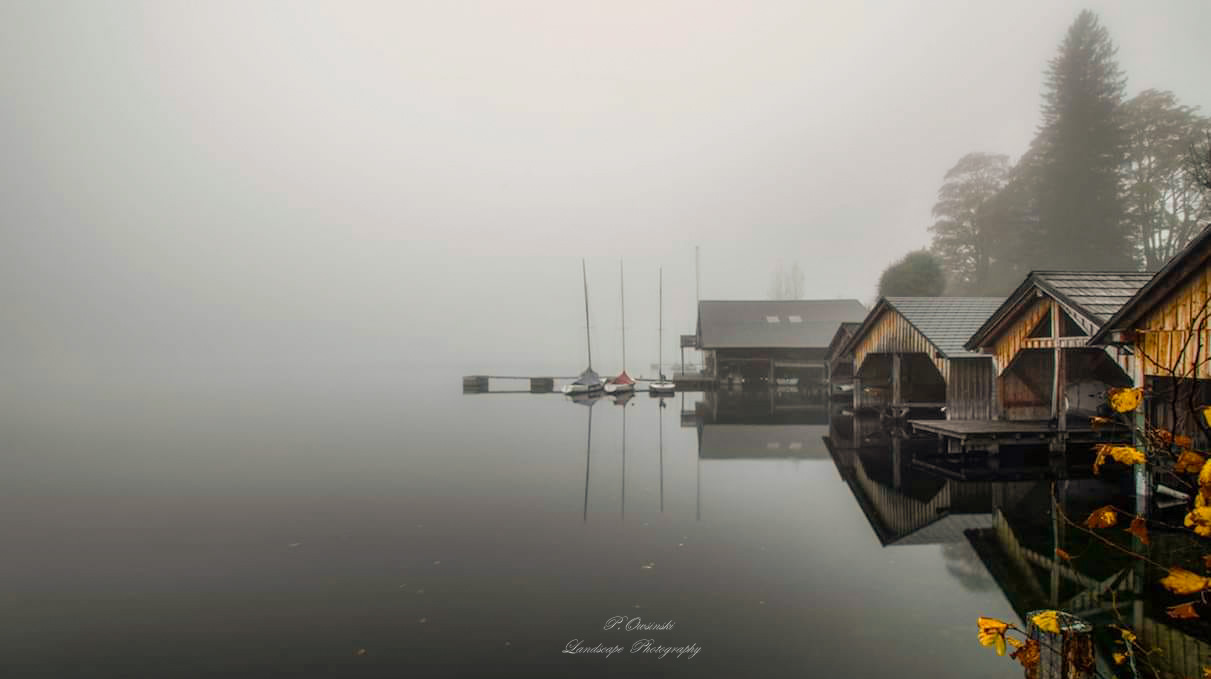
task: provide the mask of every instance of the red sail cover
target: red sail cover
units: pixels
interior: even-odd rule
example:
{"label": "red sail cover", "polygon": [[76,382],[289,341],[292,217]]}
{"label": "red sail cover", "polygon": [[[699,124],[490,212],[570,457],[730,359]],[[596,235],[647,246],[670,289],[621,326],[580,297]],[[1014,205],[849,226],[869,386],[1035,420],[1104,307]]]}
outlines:
{"label": "red sail cover", "polygon": [[616,377],[611,380],[611,384],[621,384],[632,385],[636,382],[629,376],[625,370]]}

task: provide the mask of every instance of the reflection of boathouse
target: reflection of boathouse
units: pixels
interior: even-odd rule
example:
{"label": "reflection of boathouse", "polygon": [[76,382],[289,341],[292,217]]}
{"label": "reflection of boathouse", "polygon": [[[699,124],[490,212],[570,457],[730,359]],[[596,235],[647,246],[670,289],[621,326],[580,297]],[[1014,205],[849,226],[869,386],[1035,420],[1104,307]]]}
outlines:
{"label": "reflection of boathouse", "polygon": [[882,545],[938,544],[964,541],[966,530],[989,528],[992,524],[992,513],[995,507],[1015,506],[1034,492],[1045,492],[1046,485],[1038,482],[964,482],[936,477],[911,467],[894,451],[883,449],[853,449],[831,448],[830,452],[842,478],[846,482]]}
{"label": "reflection of boathouse", "polygon": [[682,425],[697,428],[699,455],[700,459],[751,459],[770,458],[827,459],[823,438],[828,432],[828,411],[825,402],[804,400],[795,392],[781,392],[770,390],[766,392],[743,391],[727,392],[707,392],[692,412],[683,412]]}
{"label": "reflection of boathouse", "polygon": [[[1051,521],[1046,505],[1036,503],[1014,508],[999,508],[993,512],[991,526],[966,532],[967,538],[1019,617],[1023,619],[1032,610],[1057,608],[1071,613],[1099,627],[1127,624],[1138,637],[1141,648],[1160,651],[1145,658],[1163,676],[1188,677],[1201,676],[1203,667],[1211,664],[1211,646],[1206,625],[1203,620],[1181,621],[1170,618],[1165,611],[1170,601],[1152,585],[1165,573],[1146,570],[1144,562],[1107,547],[1094,537]],[[1176,554],[1200,554],[1195,536],[1154,532],[1149,557],[1164,563],[1184,563]],[[1112,634],[1109,643],[1098,650],[1098,676],[1117,676],[1110,654],[1121,649],[1112,642],[1118,635]],[[1066,502],[1066,514],[1077,517],[1107,500],[1104,492],[1101,497],[1091,496],[1083,502]],[[1065,560],[1055,554],[1058,547],[1075,558]]]}

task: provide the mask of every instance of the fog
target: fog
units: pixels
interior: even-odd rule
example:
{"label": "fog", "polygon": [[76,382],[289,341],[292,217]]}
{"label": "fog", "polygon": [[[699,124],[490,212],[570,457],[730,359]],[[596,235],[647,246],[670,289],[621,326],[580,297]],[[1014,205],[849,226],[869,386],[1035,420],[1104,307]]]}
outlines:
{"label": "fog", "polygon": [[948,167],[969,150],[1022,154],[1036,130],[1043,70],[1079,9],[1094,8],[1116,42],[1129,96],[1145,88],[1172,89],[1185,103],[1211,110],[1210,5],[1204,2],[869,3],[519,2],[247,3],[122,2],[6,3],[0,9],[0,309],[6,329],[0,337],[9,386],[125,381],[367,371],[396,375],[420,366],[462,372],[575,374],[585,363],[580,257],[587,258],[595,368],[608,373],[620,367],[618,260],[625,260],[629,369],[649,375],[657,352],[657,269],[664,267],[664,359],[677,357],[677,335],[694,328],[695,247],[701,247],[701,298],[763,298],[778,263],[802,265],[808,297],[872,299],[880,270],[907,251],[927,245],[935,194]]}

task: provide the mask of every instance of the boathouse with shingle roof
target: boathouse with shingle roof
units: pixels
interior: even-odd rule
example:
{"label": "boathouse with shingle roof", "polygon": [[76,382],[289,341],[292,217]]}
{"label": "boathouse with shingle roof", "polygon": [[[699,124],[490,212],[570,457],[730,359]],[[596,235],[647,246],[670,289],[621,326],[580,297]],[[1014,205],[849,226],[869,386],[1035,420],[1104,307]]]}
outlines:
{"label": "boathouse with shingle roof", "polygon": [[1115,347],[1089,346],[1089,338],[1153,277],[1148,272],[1082,271],[1035,271],[1030,273],[1008,298],[966,342],[966,349],[992,355],[997,375],[997,418],[1016,420],[1054,420],[1062,432],[1069,416],[1088,419],[1105,403],[1107,388],[1130,385],[1128,353]]}
{"label": "boathouse with shingle roof", "polygon": [[852,354],[854,370],[854,407],[860,409],[881,409],[889,407],[900,415],[914,408],[944,409],[947,419],[988,419],[991,415],[993,384],[992,360],[989,356],[964,348],[965,342],[1003,302],[1003,298],[971,297],[885,297],[880,299],[843,349]]}

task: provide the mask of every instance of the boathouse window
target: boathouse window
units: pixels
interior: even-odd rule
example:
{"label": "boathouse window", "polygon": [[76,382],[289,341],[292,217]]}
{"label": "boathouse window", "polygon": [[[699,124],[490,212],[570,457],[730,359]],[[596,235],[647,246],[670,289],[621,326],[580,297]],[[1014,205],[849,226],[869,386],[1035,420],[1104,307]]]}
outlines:
{"label": "boathouse window", "polygon": [[772,316],[766,316],[766,321],[769,323],[777,323],[781,322],[779,316],[774,315]]}
{"label": "boathouse window", "polygon": [[802,317],[797,315],[788,316],[788,321],[791,323],[802,323]]}

